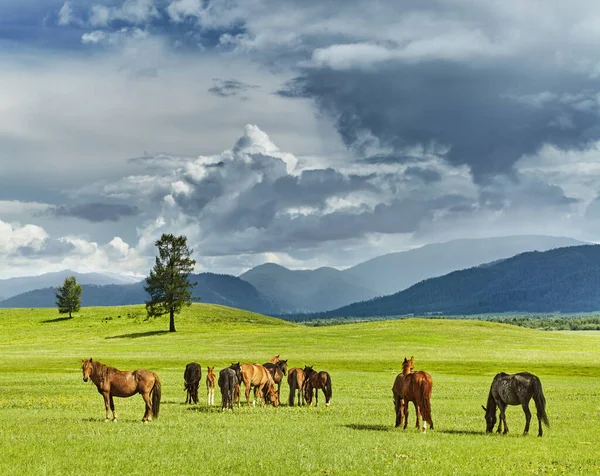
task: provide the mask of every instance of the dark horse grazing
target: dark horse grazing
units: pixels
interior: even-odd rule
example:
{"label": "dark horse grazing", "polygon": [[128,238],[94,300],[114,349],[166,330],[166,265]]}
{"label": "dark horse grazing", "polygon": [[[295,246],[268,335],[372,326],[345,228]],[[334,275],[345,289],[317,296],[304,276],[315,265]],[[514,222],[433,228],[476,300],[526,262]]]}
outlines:
{"label": "dark horse grazing", "polygon": [[287,360],[278,360],[275,364],[268,362],[262,365],[267,369],[271,375],[275,384],[277,385],[277,392],[280,393],[281,382],[283,381],[283,377],[287,374]]}
{"label": "dark horse grazing", "polygon": [[395,426],[397,427],[401,426],[404,416],[404,404],[402,391],[403,379],[403,374],[398,374],[395,380],[392,388],[394,403],[396,417]]}
{"label": "dark horse grazing", "polygon": [[304,394],[306,402],[309,406],[312,404],[313,388],[315,391],[315,406],[318,406],[318,391],[320,388],[323,392],[326,400],[326,406],[330,405],[332,394],[331,376],[325,371],[316,372],[312,366],[306,366],[303,370],[305,375]]}
{"label": "dark horse grazing", "polygon": [[422,371],[412,372],[414,365],[414,356],[410,360],[404,359],[402,366],[402,374],[403,378],[402,385],[402,396],[404,399],[404,429],[406,429],[408,424],[408,415],[409,403],[413,401],[417,417],[416,422],[416,426],[420,431],[420,415],[423,419],[423,431],[426,431],[426,423],[428,423],[433,431],[434,427],[431,415],[430,401],[432,390],[432,377],[426,372]]}
{"label": "dark horse grazing", "polygon": [[114,407],[113,397],[129,397],[138,393],[142,395],[146,405],[143,422],[151,421],[153,416],[158,418],[161,395],[161,384],[157,373],[142,369],[131,371],[121,371],[91,359],[82,359],[82,365],[83,379],[86,383],[90,378],[104,398],[106,410],[106,421],[109,421],[111,410],[115,423],[118,417]]}
{"label": "dark horse grazing", "polygon": [[186,368],[184,374],[184,390],[187,391],[185,403],[187,404],[198,403],[198,390],[201,379],[202,374],[201,370],[201,366],[197,363],[193,362],[186,365]]}
{"label": "dark horse grazing", "polygon": [[533,398],[535,402],[539,428],[538,433],[539,438],[543,435],[542,426],[542,421],[546,426],[550,426],[545,410],[545,398],[542,389],[542,385],[538,377],[528,372],[523,372],[511,375],[501,372],[494,377],[488,396],[487,407],[482,407],[486,413],[485,417],[486,421],[486,432],[491,434],[496,422],[496,405],[500,410],[500,422],[498,426],[497,432],[500,433],[504,422],[504,429],[503,434],[508,433],[505,414],[507,405],[521,405],[526,417],[526,423],[523,435],[527,435],[529,430],[531,418],[531,413],[529,409],[529,401]]}
{"label": "dark horse grazing", "polygon": [[233,402],[236,397],[236,390],[239,390],[239,386],[242,380],[240,362],[233,364],[229,367],[222,369],[219,374],[218,384],[220,388],[222,396],[222,410],[225,410],[226,408],[233,409]]}
{"label": "dark horse grazing", "polygon": [[287,379],[290,390],[289,397],[288,406],[294,406],[295,396],[297,391],[298,397],[298,406],[303,405],[305,402],[303,391],[302,392],[305,382],[305,376],[304,371],[300,368],[293,368],[289,370]]}

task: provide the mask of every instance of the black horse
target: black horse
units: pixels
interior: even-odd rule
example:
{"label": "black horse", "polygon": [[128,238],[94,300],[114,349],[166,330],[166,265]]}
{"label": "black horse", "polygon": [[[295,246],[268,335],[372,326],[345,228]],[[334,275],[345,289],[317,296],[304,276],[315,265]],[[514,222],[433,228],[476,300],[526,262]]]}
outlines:
{"label": "black horse", "polygon": [[323,392],[326,400],[326,406],[329,407],[332,396],[332,387],[331,378],[328,372],[324,371],[316,372],[312,366],[306,366],[303,370],[305,375],[304,390],[304,395],[306,403],[311,407],[313,396],[313,390],[314,388],[315,406],[318,406],[318,391],[320,388]]}
{"label": "black horse", "polygon": [[226,408],[233,409],[233,402],[237,397],[236,393],[237,391],[239,396],[239,387],[242,380],[240,362],[233,364],[229,367],[222,369],[219,374],[218,384],[220,388],[222,397],[222,410],[225,410]]}
{"label": "black horse", "polygon": [[526,418],[526,423],[523,435],[527,435],[529,430],[531,418],[531,412],[529,409],[529,402],[533,397],[536,407],[536,411],[539,425],[538,436],[541,437],[543,433],[542,428],[542,422],[549,427],[549,423],[545,408],[546,402],[542,389],[542,385],[538,377],[528,372],[523,372],[511,375],[501,372],[494,377],[488,396],[487,407],[482,407],[486,413],[485,415],[486,423],[486,432],[491,434],[496,422],[496,406],[498,406],[500,413],[500,422],[498,426],[497,432],[500,433],[504,422],[504,428],[503,435],[508,432],[505,413],[507,405],[522,405]]}
{"label": "black horse", "polygon": [[184,376],[184,389],[187,393],[185,403],[187,404],[198,403],[198,390],[202,375],[201,370],[201,366],[197,363],[193,362],[186,365]]}

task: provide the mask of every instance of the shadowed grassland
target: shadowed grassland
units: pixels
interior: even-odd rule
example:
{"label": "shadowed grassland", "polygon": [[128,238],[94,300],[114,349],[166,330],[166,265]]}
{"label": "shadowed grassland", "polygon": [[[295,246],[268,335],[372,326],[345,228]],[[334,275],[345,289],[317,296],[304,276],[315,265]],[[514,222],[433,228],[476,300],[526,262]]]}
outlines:
{"label": "shadowed grassland", "polygon": [[[313,328],[215,305],[195,304],[176,319],[178,333],[165,333],[168,320],[144,321],[143,307],[84,308],[74,319],[61,320],[53,309],[0,310],[0,474],[174,474],[237,473],[276,474],[599,474],[597,447],[600,406],[600,332],[547,332],[482,321],[411,319]],[[333,395],[331,408],[246,408],[224,413],[205,405],[204,377],[207,365],[216,365],[218,370],[234,361],[262,362],[279,353],[293,366],[313,365],[332,373]],[[515,372],[524,370],[537,374],[543,383],[551,426],[541,439],[534,436],[521,437],[525,419],[521,407],[510,407],[507,416],[510,432],[508,436],[484,435],[483,409],[491,380],[498,371]],[[105,425],[102,399],[94,386],[81,380],[80,359],[91,357],[122,369],[146,368],[158,372],[164,385],[160,419],[143,426],[143,403],[140,396],[114,400],[121,421]],[[395,430],[391,386],[404,357],[414,355],[417,369],[428,370],[434,379],[432,410],[436,430],[421,434],[414,430],[414,410],[411,406],[409,431]],[[187,362],[199,361],[203,371],[199,405],[184,406],[183,372]],[[282,386],[282,398],[287,401],[288,389]]]}

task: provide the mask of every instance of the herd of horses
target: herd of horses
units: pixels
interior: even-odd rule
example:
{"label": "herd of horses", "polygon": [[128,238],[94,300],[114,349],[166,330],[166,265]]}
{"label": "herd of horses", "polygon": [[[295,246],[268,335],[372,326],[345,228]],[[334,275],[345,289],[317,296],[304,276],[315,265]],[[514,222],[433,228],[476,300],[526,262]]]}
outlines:
{"label": "herd of horses", "polygon": [[[214,405],[214,394],[217,383],[221,391],[221,410],[232,409],[235,403],[240,407],[241,385],[245,387],[246,403],[250,405],[250,392],[254,391],[252,404],[256,404],[257,397],[263,407],[267,403],[276,407],[279,405],[281,384],[286,374],[289,387],[288,405],[293,407],[297,399],[297,405],[312,405],[313,398],[318,406],[318,389],[324,393],[326,407],[330,405],[332,394],[331,378],[328,372],[314,370],[312,366],[288,369],[287,360],[281,360],[278,355],[263,364],[233,363],[219,372],[218,379],[214,372],[214,367],[207,367],[208,373],[206,378],[207,400],[208,405]],[[153,416],[158,418],[161,396],[161,384],[158,375],[154,372],[142,369],[131,371],[121,371],[91,359],[82,359],[83,381],[91,379],[104,399],[106,411],[106,421],[110,421],[111,411],[114,422],[118,417],[114,407],[113,397],[128,397],[141,393],[145,403],[143,422],[150,422]],[[549,422],[545,409],[546,403],[539,378],[528,372],[509,374],[502,372],[494,377],[488,395],[487,405],[482,407],[485,412],[486,432],[491,434],[497,421],[497,408],[501,414],[497,432],[505,434],[509,431],[506,422],[506,409],[508,405],[521,405],[526,416],[526,423],[523,435],[528,435],[532,415],[529,406],[530,399],[534,400],[538,421],[538,436],[543,436],[542,423],[549,427]],[[403,360],[402,371],[395,379],[392,389],[396,417],[395,426],[408,425],[409,403],[413,403],[416,415],[416,428],[423,431],[434,428],[431,412],[431,398],[433,382],[430,374],[424,371],[414,371],[414,357]],[[198,404],[198,388],[202,378],[201,364],[193,362],[186,365],[184,373],[184,389],[186,393],[185,404]]]}

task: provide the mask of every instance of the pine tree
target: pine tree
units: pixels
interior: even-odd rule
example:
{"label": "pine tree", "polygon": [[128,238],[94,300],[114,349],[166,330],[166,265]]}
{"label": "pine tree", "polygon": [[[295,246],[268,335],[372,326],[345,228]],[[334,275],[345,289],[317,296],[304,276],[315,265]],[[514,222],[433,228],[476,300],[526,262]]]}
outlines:
{"label": "pine tree", "polygon": [[72,313],[80,311],[82,291],[82,286],[78,284],[75,277],[71,276],[66,278],[63,285],[57,288],[56,297],[56,304],[60,314],[64,314],[68,313],[70,318],[72,317]]}
{"label": "pine tree", "polygon": [[169,331],[176,332],[174,315],[179,313],[184,305],[189,306],[192,300],[192,289],[197,283],[188,281],[189,274],[193,271],[196,261],[190,258],[193,250],[188,249],[186,236],[175,236],[171,234],[164,234],[155,243],[158,249],[155,265],[146,279],[146,284],[144,288],[151,298],[146,304],[147,317],[158,317],[168,313],[170,318]]}

